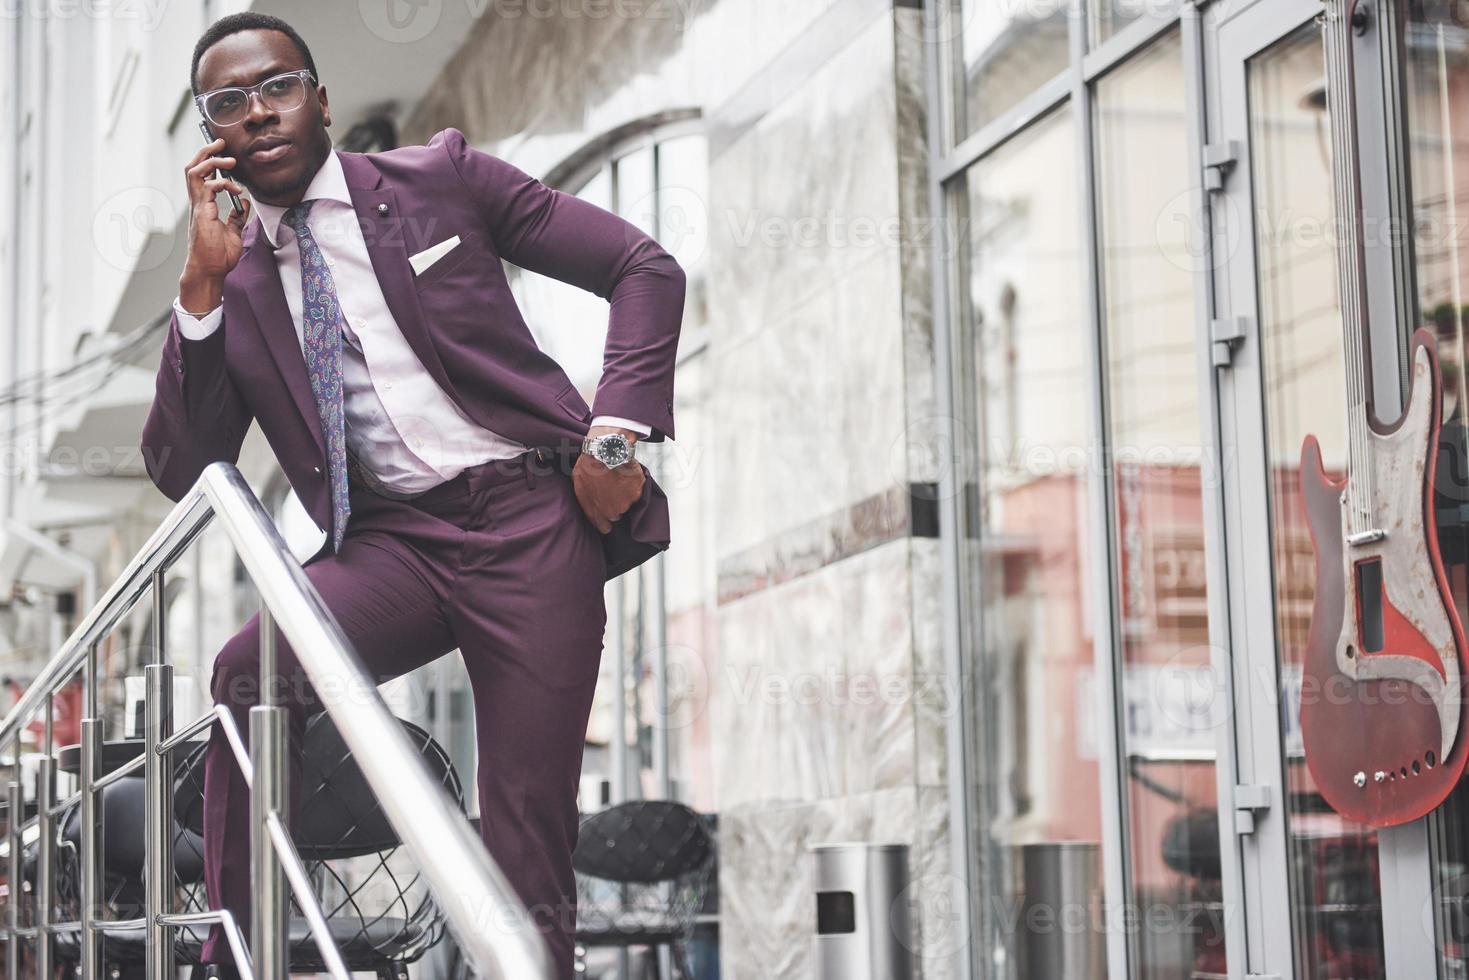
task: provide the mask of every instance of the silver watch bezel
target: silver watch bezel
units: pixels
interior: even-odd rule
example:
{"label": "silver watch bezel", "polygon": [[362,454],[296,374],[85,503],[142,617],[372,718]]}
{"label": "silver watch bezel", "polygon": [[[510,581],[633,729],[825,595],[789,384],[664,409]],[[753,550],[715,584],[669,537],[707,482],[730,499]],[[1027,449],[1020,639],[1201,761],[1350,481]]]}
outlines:
{"label": "silver watch bezel", "polygon": [[[584,437],[583,450],[608,468],[614,468],[635,460],[636,444],[627,438],[622,432],[611,432],[593,436],[589,435]],[[625,457],[615,462],[609,462],[601,455],[600,448],[603,442],[611,439],[620,440],[623,444],[626,453]]]}

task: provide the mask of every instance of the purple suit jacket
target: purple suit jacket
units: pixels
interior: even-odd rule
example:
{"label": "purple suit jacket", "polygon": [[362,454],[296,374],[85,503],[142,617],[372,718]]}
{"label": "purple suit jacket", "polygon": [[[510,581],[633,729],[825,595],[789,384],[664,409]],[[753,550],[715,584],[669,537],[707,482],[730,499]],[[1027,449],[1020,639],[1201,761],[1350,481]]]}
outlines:
{"label": "purple suit jacket", "polygon": [[[547,186],[508,162],[470,147],[458,129],[448,127],[425,144],[372,153],[337,152],[387,306],[421,363],[468,417],[497,433],[529,446],[579,447],[594,414],[621,416],[652,426],[649,443],[672,437],[675,357],[685,298],[685,274],[673,257],[637,227],[610,212]],[[162,492],[175,502],[190,490],[209,463],[236,460],[252,418],[258,421],[293,488],[319,528],[330,529],[330,497],[322,427],[270,244],[254,217],[244,232],[242,258],[224,281],[222,325],[205,340],[187,340],[171,322],[157,377],[157,390],[141,438],[146,470]],[[514,300],[500,259],[589,290],[611,302],[602,375],[590,409],[558,364],[538,348]],[[668,506],[663,490],[645,473],[642,495],[603,537],[609,580],[670,546]],[[461,243],[415,278],[408,256],[458,234]],[[332,552],[331,534],[309,562]]]}

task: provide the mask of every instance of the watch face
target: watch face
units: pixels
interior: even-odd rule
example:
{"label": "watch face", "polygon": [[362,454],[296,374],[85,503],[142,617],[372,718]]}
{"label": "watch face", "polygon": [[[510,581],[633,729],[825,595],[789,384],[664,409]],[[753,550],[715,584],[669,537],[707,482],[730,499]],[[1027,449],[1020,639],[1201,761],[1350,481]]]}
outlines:
{"label": "watch face", "polygon": [[618,433],[609,433],[597,438],[595,456],[606,465],[614,466],[627,461],[630,456],[630,447],[626,438]]}

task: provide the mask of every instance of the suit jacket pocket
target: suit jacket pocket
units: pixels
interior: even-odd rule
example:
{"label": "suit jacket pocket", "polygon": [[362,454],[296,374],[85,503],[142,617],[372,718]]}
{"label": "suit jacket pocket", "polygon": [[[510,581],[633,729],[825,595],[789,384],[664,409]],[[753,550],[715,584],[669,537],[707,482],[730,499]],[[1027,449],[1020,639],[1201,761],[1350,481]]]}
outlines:
{"label": "suit jacket pocket", "polygon": [[460,235],[459,243],[438,259],[414,279],[416,289],[422,290],[444,279],[466,264],[473,257],[477,257],[482,264],[487,264],[491,258],[485,250],[481,242],[481,233],[477,230]]}

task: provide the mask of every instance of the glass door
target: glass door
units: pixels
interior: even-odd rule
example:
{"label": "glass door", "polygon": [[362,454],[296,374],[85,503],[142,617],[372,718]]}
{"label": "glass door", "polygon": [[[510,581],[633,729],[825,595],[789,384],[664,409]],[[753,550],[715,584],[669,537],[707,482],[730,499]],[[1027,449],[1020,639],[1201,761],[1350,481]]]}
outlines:
{"label": "glass door", "polygon": [[[1215,377],[1221,447],[1233,697],[1234,816],[1245,912],[1246,975],[1367,980],[1387,977],[1378,833],[1338,816],[1324,801],[1305,764],[1300,725],[1302,666],[1315,589],[1315,551],[1302,500],[1301,447],[1308,434],[1319,440],[1327,472],[1340,477],[1347,459],[1347,378],[1337,272],[1330,120],[1327,110],[1324,55],[1318,0],[1265,0],[1216,13],[1217,45],[1210,97],[1209,160],[1221,185],[1210,201],[1215,223],[1215,322],[1238,334]],[[1374,352],[1391,362],[1396,350]]]}
{"label": "glass door", "polygon": [[[1469,5],[1419,0],[1398,0],[1384,9],[1381,49],[1392,68],[1382,94],[1389,112],[1399,122],[1399,214],[1408,218],[1413,234],[1406,237],[1399,257],[1407,274],[1403,277],[1404,331],[1424,327],[1437,338],[1443,384],[1441,448],[1436,483],[1437,522],[1445,570],[1463,622],[1469,623],[1469,436],[1469,236],[1465,219],[1469,217]],[[1457,980],[1469,974],[1469,785],[1463,780],[1445,805],[1427,819],[1431,847],[1428,871],[1436,915],[1420,925],[1420,936],[1436,939],[1431,955],[1442,979]]]}

